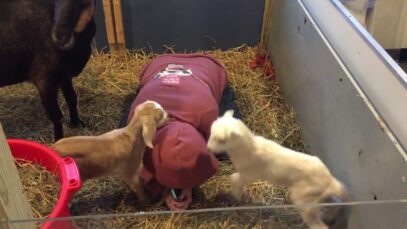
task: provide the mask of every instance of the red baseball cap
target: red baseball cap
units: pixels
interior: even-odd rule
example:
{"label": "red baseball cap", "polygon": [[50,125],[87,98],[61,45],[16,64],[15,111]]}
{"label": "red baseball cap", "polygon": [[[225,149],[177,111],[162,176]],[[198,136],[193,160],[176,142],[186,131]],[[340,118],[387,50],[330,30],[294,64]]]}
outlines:
{"label": "red baseball cap", "polygon": [[215,174],[220,164],[213,154],[208,151],[206,141],[196,128],[189,124],[184,122],[171,120],[163,127],[157,131],[153,144],[153,148],[150,152],[146,152],[144,160],[144,167],[163,187],[184,189],[191,188],[201,185],[208,179]]}

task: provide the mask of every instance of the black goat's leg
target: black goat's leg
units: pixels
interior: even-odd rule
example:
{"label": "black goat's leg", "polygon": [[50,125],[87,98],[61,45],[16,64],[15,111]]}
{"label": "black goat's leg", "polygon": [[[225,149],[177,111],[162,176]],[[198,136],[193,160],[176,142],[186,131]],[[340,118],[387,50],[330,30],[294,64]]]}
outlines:
{"label": "black goat's leg", "polygon": [[52,79],[44,79],[34,82],[39,91],[40,96],[42,104],[46,112],[49,119],[53,122],[54,128],[54,140],[56,141],[63,138],[63,132],[62,121],[63,115],[61,110],[58,104],[57,96],[58,92],[58,85],[56,81]]}
{"label": "black goat's leg", "polygon": [[60,86],[62,90],[63,94],[68,106],[70,118],[70,123],[71,127],[78,127],[80,124],[83,128],[85,125],[85,123],[81,121],[78,114],[77,105],[77,96],[72,84],[72,78],[70,77],[64,77],[60,82]]}

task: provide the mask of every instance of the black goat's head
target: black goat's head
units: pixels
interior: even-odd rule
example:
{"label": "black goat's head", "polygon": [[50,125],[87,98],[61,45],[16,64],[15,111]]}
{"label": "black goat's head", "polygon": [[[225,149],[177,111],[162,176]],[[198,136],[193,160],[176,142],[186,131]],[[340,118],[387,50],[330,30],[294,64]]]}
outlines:
{"label": "black goat's head", "polygon": [[92,20],[95,8],[95,0],[55,0],[54,22],[54,26],[52,32],[52,40],[60,49],[65,50],[72,48],[75,43],[75,34],[82,32],[85,28],[88,23]]}

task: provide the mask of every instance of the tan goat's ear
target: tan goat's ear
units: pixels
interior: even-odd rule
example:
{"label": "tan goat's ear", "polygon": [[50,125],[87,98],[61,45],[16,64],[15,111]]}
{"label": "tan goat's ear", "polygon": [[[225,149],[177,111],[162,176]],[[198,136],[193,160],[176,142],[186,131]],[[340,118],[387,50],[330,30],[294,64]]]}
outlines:
{"label": "tan goat's ear", "polygon": [[142,131],[143,139],[146,145],[147,146],[152,149],[153,147],[153,143],[152,143],[156,133],[156,123],[153,116],[146,118],[143,121],[143,129]]}
{"label": "tan goat's ear", "polygon": [[234,111],[232,110],[227,110],[224,114],[225,117],[233,117]]}

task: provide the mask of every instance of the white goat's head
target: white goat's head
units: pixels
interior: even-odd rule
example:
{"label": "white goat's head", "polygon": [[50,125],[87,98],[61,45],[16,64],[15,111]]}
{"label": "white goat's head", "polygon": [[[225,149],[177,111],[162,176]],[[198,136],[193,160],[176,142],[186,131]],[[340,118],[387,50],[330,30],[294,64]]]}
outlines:
{"label": "white goat's head", "polygon": [[241,141],[241,138],[247,130],[247,128],[242,121],[233,117],[233,110],[227,110],[224,115],[216,120],[212,123],[210,137],[207,146],[209,150],[215,153],[228,152],[228,149],[237,143]]}

